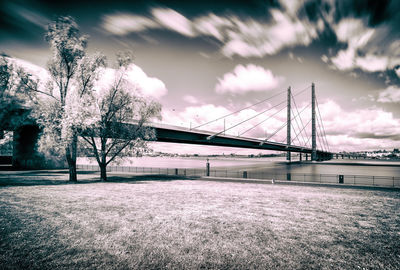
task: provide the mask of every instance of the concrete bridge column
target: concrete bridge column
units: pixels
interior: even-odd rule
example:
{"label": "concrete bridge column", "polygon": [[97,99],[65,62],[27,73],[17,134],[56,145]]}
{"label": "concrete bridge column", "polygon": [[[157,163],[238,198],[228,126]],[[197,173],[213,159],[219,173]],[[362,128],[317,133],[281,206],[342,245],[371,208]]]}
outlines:
{"label": "concrete bridge column", "polygon": [[[291,88],[289,87],[287,91],[287,146],[289,147],[291,144]],[[290,162],[291,162],[291,152],[289,151],[287,151],[286,160]]]}
{"label": "concrete bridge column", "polygon": [[312,149],[311,160],[313,161],[318,159],[317,153],[316,134],[316,113],[315,108],[316,110],[315,93],[315,86],[313,82],[312,85],[312,97],[311,95],[312,101],[312,113],[311,117],[312,121]]}
{"label": "concrete bridge column", "polygon": [[299,152],[299,161],[302,161],[302,154],[303,153]]}
{"label": "concrete bridge column", "polygon": [[37,143],[39,136],[40,130],[38,126],[34,125],[24,125],[14,130],[13,135],[13,153],[12,164],[14,168],[22,169],[37,168],[43,165],[42,162],[43,160],[37,152]]}

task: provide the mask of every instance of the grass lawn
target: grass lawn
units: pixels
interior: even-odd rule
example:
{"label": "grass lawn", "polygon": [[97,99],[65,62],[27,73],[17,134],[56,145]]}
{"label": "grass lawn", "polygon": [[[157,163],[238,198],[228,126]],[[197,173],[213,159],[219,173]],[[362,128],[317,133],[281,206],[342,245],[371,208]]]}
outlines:
{"label": "grass lawn", "polygon": [[400,269],[400,191],[366,189],[239,183],[229,183],[195,180],[175,180],[171,181],[132,181],[103,183],[99,182],[81,184],[14,186],[0,188],[0,269],[222,269]]}

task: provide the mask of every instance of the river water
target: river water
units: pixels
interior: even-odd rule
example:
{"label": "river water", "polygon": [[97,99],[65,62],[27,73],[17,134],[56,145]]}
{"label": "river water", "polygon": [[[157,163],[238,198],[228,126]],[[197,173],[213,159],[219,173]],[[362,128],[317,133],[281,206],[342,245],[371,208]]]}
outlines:
{"label": "river water", "polygon": [[[388,161],[364,160],[352,160],[342,159],[320,162],[297,162],[287,163],[283,157],[269,158],[242,158],[220,157],[211,157],[209,160],[211,170],[216,170],[221,171],[226,170],[232,172],[236,171],[241,172],[245,171],[269,174],[289,174],[336,175],[352,175],[375,176],[400,177],[400,162]],[[118,163],[111,164],[114,166],[155,168],[202,169],[206,169],[207,158],[203,157],[149,157],[134,157],[125,158]],[[78,164],[89,164],[96,165],[95,159],[84,158],[78,158]]]}

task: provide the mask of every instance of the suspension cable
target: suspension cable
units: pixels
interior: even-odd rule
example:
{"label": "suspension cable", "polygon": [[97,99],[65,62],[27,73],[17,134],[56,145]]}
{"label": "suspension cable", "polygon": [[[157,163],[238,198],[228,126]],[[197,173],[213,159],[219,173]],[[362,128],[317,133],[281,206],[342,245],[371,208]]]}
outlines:
{"label": "suspension cable", "polygon": [[[294,119],[297,127],[300,132],[301,128],[297,120],[297,118]],[[304,136],[301,136],[302,139],[304,144],[305,144],[305,141]],[[294,132],[295,130],[295,128],[293,127]],[[301,144],[301,142],[299,141],[300,146]],[[300,115],[299,116],[300,118]]]}
{"label": "suspension cable", "polygon": [[[302,142],[299,140],[298,135],[301,133],[297,133],[295,128],[293,126],[293,130],[296,136],[295,137],[292,141],[293,141],[293,143],[296,138],[298,142],[300,147],[302,145]],[[300,128],[299,129],[300,131]]]}
{"label": "suspension cable", "polygon": [[320,119],[323,132],[327,147],[329,152],[330,152],[330,150],[329,143],[328,143],[326,134],[324,126],[321,115],[319,108],[319,104],[317,98],[316,99],[317,108],[318,114]]}
{"label": "suspension cable", "polygon": [[280,103],[261,112],[262,113],[257,113],[257,114],[232,126],[226,129],[208,137],[207,139],[211,139],[216,136],[225,132],[246,122],[252,119],[253,119],[258,116],[276,107],[277,107],[286,102],[286,100],[285,100]]}
{"label": "suspension cable", "polygon": [[[311,118],[306,125],[302,127],[304,128],[301,130],[303,130],[310,124],[311,120]],[[296,137],[297,137],[297,136],[296,135]],[[306,146],[305,145],[305,147],[306,147]]]}
{"label": "suspension cable", "polygon": [[[190,129],[196,129],[206,125],[222,119],[228,117],[244,110],[255,106],[264,102],[280,95],[284,93],[286,93],[286,89],[270,97],[260,101],[248,106],[233,112],[210,121],[200,125],[196,126]],[[296,96],[302,93],[312,86],[307,86],[307,87],[303,89],[294,95]]]}
{"label": "suspension cable", "polygon": [[285,90],[284,90],[270,97],[255,103],[246,107],[233,112],[226,115],[222,116],[218,118],[205,123],[197,126],[191,129],[196,129],[203,126],[230,116],[242,111],[249,108],[253,107],[262,103],[269,100],[282,94],[285,93]]}
{"label": "suspension cable", "polygon": [[[296,111],[298,112],[298,108],[295,100],[293,95],[292,94],[294,104],[295,106]],[[299,119],[300,117],[300,121],[302,125],[303,128],[304,126],[304,124],[302,119],[300,115]],[[307,132],[305,131],[307,130],[304,130],[305,136],[306,139],[308,136]],[[304,140],[305,142],[305,139]]]}
{"label": "suspension cable", "polygon": [[[287,122],[285,123],[276,131],[270,136],[261,142],[261,145],[267,141],[272,137],[278,132],[285,126],[287,125]],[[309,104],[305,107],[304,107],[300,113],[301,113],[307,108],[311,105],[311,103]],[[291,121],[293,118],[292,116]],[[296,115],[295,117],[297,117]]]}
{"label": "suspension cable", "polygon": [[273,114],[271,115],[267,118],[250,128],[243,132],[238,135],[239,136],[241,136],[251,130],[255,128],[261,124],[265,122],[280,112],[288,106],[285,106],[283,107],[279,110]]}

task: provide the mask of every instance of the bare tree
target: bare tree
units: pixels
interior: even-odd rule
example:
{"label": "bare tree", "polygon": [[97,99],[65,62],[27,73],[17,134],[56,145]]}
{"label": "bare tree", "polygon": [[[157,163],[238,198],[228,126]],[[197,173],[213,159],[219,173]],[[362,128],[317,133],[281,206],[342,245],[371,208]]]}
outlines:
{"label": "bare tree", "polygon": [[117,55],[117,68],[115,72],[112,84],[107,87],[86,93],[86,97],[92,100],[86,103],[93,106],[85,106],[86,110],[84,118],[87,124],[81,126],[82,130],[81,136],[85,140],[92,150],[100,169],[100,176],[103,181],[107,180],[106,168],[114,159],[127,155],[134,155],[148,149],[146,141],[155,139],[155,130],[145,125],[152,118],[160,118],[161,106],[158,102],[147,100],[136,91],[136,87],[126,80],[126,72],[129,68],[133,58],[127,53]]}

